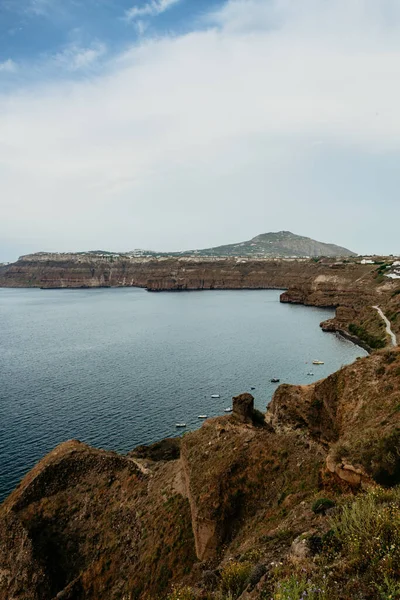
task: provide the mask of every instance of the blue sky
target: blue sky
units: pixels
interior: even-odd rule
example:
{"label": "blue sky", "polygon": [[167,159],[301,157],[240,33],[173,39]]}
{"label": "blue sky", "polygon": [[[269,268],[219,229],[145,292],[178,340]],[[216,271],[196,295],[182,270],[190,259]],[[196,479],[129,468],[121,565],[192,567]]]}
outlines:
{"label": "blue sky", "polygon": [[67,251],[101,248],[124,251],[139,247],[167,250],[202,247],[243,240],[266,231],[287,230],[349,247],[361,253],[399,253],[400,185],[400,9],[398,0],[210,0],[0,0],[0,261],[13,260],[20,254],[42,250]]}
{"label": "blue sky", "polygon": [[224,1],[210,0],[138,0],[134,2],[130,0],[0,0],[0,62],[11,60],[20,66],[34,63],[43,63],[53,55],[63,53],[72,46],[90,48],[99,45],[106,46],[108,53],[117,53],[142,40],[144,36],[179,35],[200,26],[202,19],[210,10],[222,5]]}

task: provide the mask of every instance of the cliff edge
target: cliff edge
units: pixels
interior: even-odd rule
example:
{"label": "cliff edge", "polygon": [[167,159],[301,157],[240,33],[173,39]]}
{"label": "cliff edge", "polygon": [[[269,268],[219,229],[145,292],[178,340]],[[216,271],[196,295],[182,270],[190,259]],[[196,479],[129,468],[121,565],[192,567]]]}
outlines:
{"label": "cliff edge", "polygon": [[[219,598],[226,588],[233,598],[278,598],[277,583],[290,580],[299,564],[309,578],[316,577],[319,557],[327,549],[331,526],[325,509],[348,502],[366,489],[388,488],[400,482],[400,349],[381,350],[309,386],[279,386],[265,415],[255,412],[250,394],[234,398],[234,414],[206,421],[202,427],[178,440],[166,440],[150,447],[140,447],[125,456],[98,450],[76,441],[65,442],[43,459],[0,507],[0,600],[132,599],[193,598]],[[364,570],[361,583],[364,596],[357,596],[346,587],[353,584],[351,563],[339,562],[344,545],[335,547],[335,558],[326,571],[332,598],[379,598]],[[171,590],[173,584],[190,595],[183,596]],[[232,572],[236,573],[237,588],[232,583]]]}

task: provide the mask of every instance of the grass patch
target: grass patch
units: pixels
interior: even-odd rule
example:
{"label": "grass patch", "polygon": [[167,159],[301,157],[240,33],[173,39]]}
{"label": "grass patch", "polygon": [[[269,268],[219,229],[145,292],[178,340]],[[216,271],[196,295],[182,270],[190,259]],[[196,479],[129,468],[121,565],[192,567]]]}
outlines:
{"label": "grass patch", "polygon": [[400,575],[400,487],[393,490],[385,490],[380,487],[358,497],[352,502],[342,507],[338,514],[332,518],[331,522],[333,534],[341,547],[341,552],[353,566],[363,571],[369,571],[373,579],[389,578]]}
{"label": "grass patch", "polygon": [[292,575],[276,583],[273,595],[271,600],[301,600],[305,599],[310,600],[328,600],[332,598],[328,593],[323,583],[321,584],[311,581],[304,576],[300,577]]}

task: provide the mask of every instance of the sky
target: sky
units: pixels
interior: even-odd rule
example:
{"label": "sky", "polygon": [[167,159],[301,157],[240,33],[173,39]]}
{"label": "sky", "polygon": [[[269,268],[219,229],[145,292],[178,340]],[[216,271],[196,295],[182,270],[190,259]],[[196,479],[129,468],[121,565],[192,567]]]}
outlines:
{"label": "sky", "polygon": [[239,242],[265,232],[285,230],[347,247],[359,253],[400,254],[400,2],[396,0],[114,0],[0,0],[0,261],[13,261],[20,255],[36,251],[131,250],[138,248],[173,251]]}

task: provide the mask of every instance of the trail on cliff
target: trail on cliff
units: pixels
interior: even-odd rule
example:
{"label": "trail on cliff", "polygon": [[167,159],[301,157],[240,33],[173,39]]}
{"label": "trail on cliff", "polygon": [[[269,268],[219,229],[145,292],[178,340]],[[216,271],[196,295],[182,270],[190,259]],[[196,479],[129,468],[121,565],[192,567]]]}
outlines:
{"label": "trail on cliff", "polygon": [[397,346],[397,340],[396,336],[392,330],[390,321],[387,318],[381,309],[377,306],[373,306],[373,307],[379,314],[384,321],[386,325],[386,331],[389,335],[391,338],[393,347]]}

